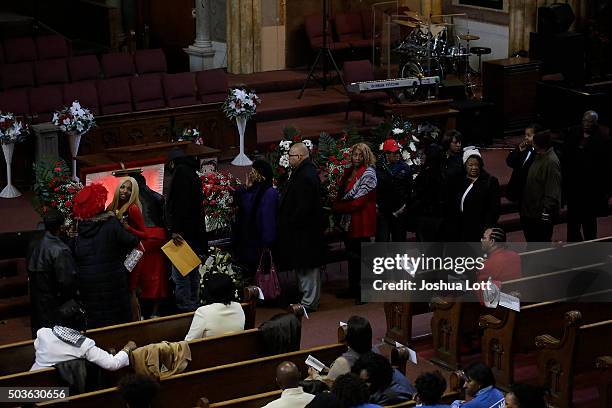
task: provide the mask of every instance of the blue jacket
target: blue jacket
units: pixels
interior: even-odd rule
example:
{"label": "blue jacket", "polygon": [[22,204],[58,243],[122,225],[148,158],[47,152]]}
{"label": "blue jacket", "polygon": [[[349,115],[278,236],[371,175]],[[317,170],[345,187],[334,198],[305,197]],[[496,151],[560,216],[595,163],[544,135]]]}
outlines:
{"label": "blue jacket", "polygon": [[236,191],[236,203],[238,208],[234,230],[234,239],[237,261],[247,264],[258,264],[261,253],[264,248],[270,248],[276,240],[277,222],[277,211],[279,196],[278,192],[274,187],[269,187],[263,194],[259,203],[258,208],[254,210],[255,200],[258,190],[263,186],[257,185],[247,189],[241,188]]}
{"label": "blue jacket", "polygon": [[505,407],[504,398],[504,394],[499,390],[491,385],[478,391],[473,399],[470,402],[454,401],[451,407],[454,408],[501,408]]}

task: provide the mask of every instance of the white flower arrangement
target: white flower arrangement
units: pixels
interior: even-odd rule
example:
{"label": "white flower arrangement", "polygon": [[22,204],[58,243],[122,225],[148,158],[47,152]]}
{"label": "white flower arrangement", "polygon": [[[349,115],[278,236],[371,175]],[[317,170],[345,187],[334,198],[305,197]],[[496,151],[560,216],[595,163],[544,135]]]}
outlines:
{"label": "white flower arrangement", "polygon": [[182,132],[180,136],[178,137],[178,141],[191,141],[196,144],[199,145],[203,145],[203,139],[200,134],[199,130],[196,128],[185,128]]}
{"label": "white flower arrangement", "polygon": [[233,265],[232,259],[229,253],[223,251],[216,247],[211,247],[209,251],[209,255],[204,262],[199,267],[201,296],[199,298],[203,300],[203,296],[206,280],[210,276],[215,273],[221,273],[231,277],[236,289],[235,295],[236,299],[239,299],[239,292],[244,284],[242,275],[237,267]]}
{"label": "white flower arrangement", "polygon": [[399,135],[404,133],[404,129],[398,128],[394,128],[393,127],[392,132],[395,135]]}
{"label": "white flower arrangement", "polygon": [[14,114],[8,112],[4,113],[0,111],[0,144],[12,144],[24,141],[25,139],[25,135],[23,123],[16,120]]}
{"label": "white flower arrangement", "polygon": [[[284,140],[279,142],[279,146],[281,153],[279,160],[279,165],[287,169],[290,165],[289,160],[289,151],[291,147],[295,142],[288,140]],[[304,139],[300,141],[310,150],[308,151],[312,151],[313,145],[312,141],[308,139]]]}
{"label": "white flower arrangement", "polygon": [[259,97],[254,92],[241,88],[233,88],[228,91],[228,96],[225,101],[222,108],[228,118],[233,119],[240,117],[244,118],[248,120],[256,113],[256,107],[261,101]]}
{"label": "white flower arrangement", "polygon": [[81,107],[79,101],[75,100],[71,106],[65,107],[53,114],[52,123],[60,128],[64,132],[75,132],[79,134],[85,133],[95,126],[95,119],[93,114],[88,109]]}

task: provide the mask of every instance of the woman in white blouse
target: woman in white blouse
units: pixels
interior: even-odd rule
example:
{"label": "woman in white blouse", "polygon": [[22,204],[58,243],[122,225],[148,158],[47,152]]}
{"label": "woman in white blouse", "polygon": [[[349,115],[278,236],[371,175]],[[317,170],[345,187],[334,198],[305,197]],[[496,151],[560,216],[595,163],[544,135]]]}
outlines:
{"label": "woman in white blouse", "polygon": [[74,301],[70,301],[61,307],[58,313],[58,325],[42,328],[37,331],[37,336],[34,342],[35,352],[35,361],[30,371],[51,367],[59,363],[76,359],[85,359],[109,371],[115,371],[129,365],[129,353],[135,349],[137,345],[131,340],[117,354],[113,355],[96,346],[94,341],[83,334],[86,328],[86,316],[82,308]]}
{"label": "woman in white blouse", "polygon": [[227,334],[244,330],[245,320],[245,315],[240,303],[234,301],[235,297],[235,287],[230,277],[224,274],[217,273],[211,275],[204,283],[204,298],[206,305],[198,308],[195,312],[190,328],[185,338],[188,341],[200,338]]}

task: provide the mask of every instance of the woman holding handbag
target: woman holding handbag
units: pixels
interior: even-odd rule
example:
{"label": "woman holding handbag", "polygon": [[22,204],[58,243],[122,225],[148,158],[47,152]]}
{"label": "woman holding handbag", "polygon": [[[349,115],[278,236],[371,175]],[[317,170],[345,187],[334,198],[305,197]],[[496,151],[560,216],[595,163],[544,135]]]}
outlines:
{"label": "woman holding handbag", "polygon": [[266,268],[268,262],[272,263],[271,256],[268,258],[272,246],[276,240],[277,234],[277,212],[279,197],[278,191],[273,187],[273,171],[269,163],[263,160],[255,160],[247,178],[246,187],[240,187],[236,192],[237,213],[233,232],[235,257],[238,262],[246,267],[248,271],[248,277],[251,281],[260,266],[267,270],[272,268]]}
{"label": "woman holding handbag", "polygon": [[[113,199],[107,210],[113,212],[122,223],[125,229],[140,238],[140,248],[144,253],[141,258],[132,269],[130,275],[130,290],[132,294],[132,306],[140,309],[136,295],[136,290],[140,288],[140,299],[159,299],[165,296],[165,283],[161,271],[165,271],[165,264],[160,247],[158,248],[159,256],[155,255],[155,250],[151,244],[155,241],[159,241],[149,235],[142,212],[142,207],[140,202],[139,185],[133,177],[125,177],[120,180],[120,184],[115,191]],[[156,315],[155,306],[150,315]]]}

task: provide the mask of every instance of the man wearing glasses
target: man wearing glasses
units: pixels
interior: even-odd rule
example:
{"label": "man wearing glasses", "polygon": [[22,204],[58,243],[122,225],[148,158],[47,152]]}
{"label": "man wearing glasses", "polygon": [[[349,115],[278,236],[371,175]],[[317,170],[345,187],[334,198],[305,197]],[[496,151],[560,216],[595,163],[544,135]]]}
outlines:
{"label": "man wearing glasses", "polygon": [[297,276],[302,297],[301,304],[309,311],[314,311],[319,307],[320,289],[320,266],[323,262],[323,237],[320,182],[316,168],[310,159],[308,148],[302,143],[296,143],[291,146],[288,156],[291,169],[291,175],[281,196],[278,218],[278,253],[276,257],[281,270],[294,270]]}

